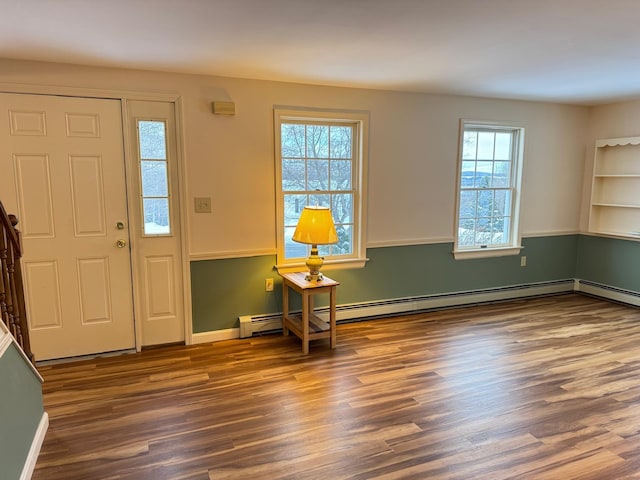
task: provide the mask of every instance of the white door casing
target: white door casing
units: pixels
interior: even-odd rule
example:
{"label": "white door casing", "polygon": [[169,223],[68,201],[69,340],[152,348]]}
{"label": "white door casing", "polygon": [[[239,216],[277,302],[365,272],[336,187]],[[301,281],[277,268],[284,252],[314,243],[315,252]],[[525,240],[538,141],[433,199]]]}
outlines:
{"label": "white door casing", "polygon": [[126,188],[125,177],[121,101],[113,100],[14,94],[0,94],[1,115],[0,122],[0,197],[8,211],[17,212],[24,241],[23,270],[32,348],[38,360],[82,355],[135,348]]}
{"label": "white door casing", "polygon": [[[178,162],[176,117],[175,106],[173,102],[126,100],[126,111],[129,151],[127,157],[127,170],[129,181],[131,224],[131,234],[133,245],[133,272],[136,286],[134,290],[138,339],[138,344],[142,346],[181,342],[185,342],[185,323],[184,290],[180,206],[180,187]],[[138,142],[138,124],[139,120],[163,122],[166,127],[166,149],[169,191],[169,205],[171,232],[165,235],[144,234],[145,221],[142,206],[142,193],[140,167],[140,152]]]}

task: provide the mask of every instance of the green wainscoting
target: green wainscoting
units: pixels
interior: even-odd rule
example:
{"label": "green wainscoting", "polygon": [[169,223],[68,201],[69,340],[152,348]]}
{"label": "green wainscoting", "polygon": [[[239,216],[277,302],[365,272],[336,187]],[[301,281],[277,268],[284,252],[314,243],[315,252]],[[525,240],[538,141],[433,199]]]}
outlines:
{"label": "green wainscoting", "polygon": [[[370,248],[366,251],[370,260],[363,269],[326,270],[327,275],[341,282],[338,292],[338,305],[437,294],[461,292],[575,278],[578,235],[523,238],[522,255],[527,255],[527,267],[520,267],[520,256],[513,256],[467,260],[453,260],[451,243],[377,248]],[[193,332],[197,333],[238,327],[238,316],[274,313],[281,311],[281,283],[275,269],[275,255],[254,257],[191,262],[192,299],[193,303]],[[272,276],[276,282],[274,292],[264,292],[264,279]]]}
{"label": "green wainscoting", "polygon": [[0,479],[19,479],[23,469],[44,411],[40,379],[36,376],[24,358],[19,352],[15,345],[11,343],[0,359]]}
{"label": "green wainscoting", "polygon": [[640,241],[581,235],[578,240],[576,278],[593,282],[604,285],[638,293],[640,293]]}

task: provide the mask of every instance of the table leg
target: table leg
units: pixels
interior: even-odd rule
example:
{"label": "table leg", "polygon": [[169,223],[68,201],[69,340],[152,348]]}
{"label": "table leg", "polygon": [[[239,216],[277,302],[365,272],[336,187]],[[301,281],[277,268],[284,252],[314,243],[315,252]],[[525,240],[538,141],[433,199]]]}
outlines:
{"label": "table leg", "polygon": [[289,335],[289,330],[287,327],[287,321],[289,306],[289,300],[288,296],[289,290],[286,280],[282,282],[283,288],[283,316],[282,321],[283,335]]}
{"label": "table leg", "polygon": [[312,305],[311,300],[311,296],[308,290],[304,290],[302,296],[302,325],[303,331],[302,346],[303,354],[308,354],[309,350],[309,306]]}
{"label": "table leg", "polygon": [[336,348],[336,287],[331,287],[330,292],[330,345],[331,349]]}

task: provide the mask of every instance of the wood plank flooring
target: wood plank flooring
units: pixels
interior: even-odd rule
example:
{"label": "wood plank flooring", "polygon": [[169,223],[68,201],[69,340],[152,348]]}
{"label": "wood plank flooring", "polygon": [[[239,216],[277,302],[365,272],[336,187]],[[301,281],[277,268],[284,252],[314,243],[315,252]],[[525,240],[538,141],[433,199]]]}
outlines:
{"label": "wood plank flooring", "polygon": [[571,294],[339,325],[337,350],[329,350],[327,340],[312,342],[309,356],[301,356],[299,339],[276,335],[187,347],[165,347],[132,354],[43,367],[45,407],[50,416],[50,426],[32,479],[37,480],[148,480],[287,479],[291,480],[340,479],[537,479],[640,479],[640,309],[575,294]]}

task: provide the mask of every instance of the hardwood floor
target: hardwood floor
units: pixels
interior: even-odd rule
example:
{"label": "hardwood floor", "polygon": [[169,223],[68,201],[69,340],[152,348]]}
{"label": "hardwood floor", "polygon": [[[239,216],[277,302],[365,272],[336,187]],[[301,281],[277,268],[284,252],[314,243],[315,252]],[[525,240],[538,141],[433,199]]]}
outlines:
{"label": "hardwood floor", "polygon": [[640,309],[573,294],[339,325],[336,351],[328,349],[328,340],[312,342],[309,356],[301,356],[299,339],[277,335],[187,347],[165,347],[133,354],[42,367],[46,410],[50,416],[50,426],[32,479],[37,480],[81,480],[348,479],[360,480],[381,479],[640,479]]}

